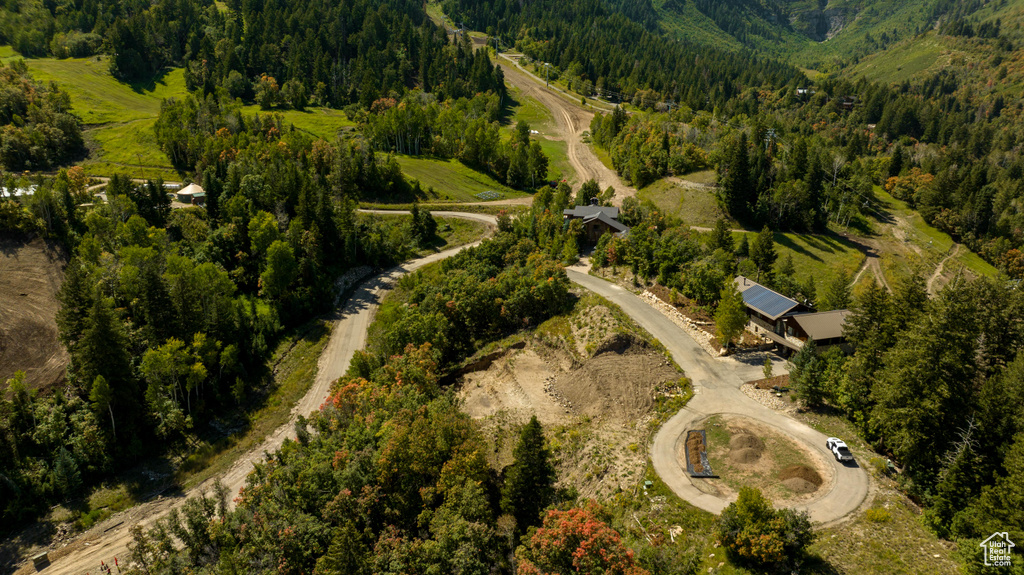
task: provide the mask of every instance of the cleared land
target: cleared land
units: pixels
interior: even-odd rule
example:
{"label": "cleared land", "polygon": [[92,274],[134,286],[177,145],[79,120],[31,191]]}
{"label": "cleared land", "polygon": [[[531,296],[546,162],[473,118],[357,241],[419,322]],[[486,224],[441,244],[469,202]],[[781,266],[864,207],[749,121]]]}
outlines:
{"label": "cleared land", "polygon": [[59,247],[38,238],[13,237],[0,235],[0,385],[19,371],[25,371],[27,387],[35,389],[47,387],[64,380],[68,355],[58,340],[58,332],[55,318],[59,305],[56,296],[62,282],[66,256]]}
{"label": "cleared land", "polygon": [[485,356],[488,360],[461,378],[458,393],[467,414],[478,420],[493,449],[488,456],[498,470],[512,461],[514,430],[535,415],[545,425],[563,484],[574,486],[585,497],[606,497],[618,489],[627,489],[637,484],[646,465],[650,426],[656,415],[659,395],[679,393],[681,373],[666,359],[663,353],[644,340],[636,327],[616,309],[595,296],[583,296],[571,315],[556,317],[540,326],[534,336]]}
{"label": "cleared land", "polygon": [[638,198],[650,201],[666,214],[676,216],[691,226],[710,228],[714,226],[718,219],[724,219],[734,228],[740,227],[719,206],[712,187],[680,178],[664,178],[638,190]]}

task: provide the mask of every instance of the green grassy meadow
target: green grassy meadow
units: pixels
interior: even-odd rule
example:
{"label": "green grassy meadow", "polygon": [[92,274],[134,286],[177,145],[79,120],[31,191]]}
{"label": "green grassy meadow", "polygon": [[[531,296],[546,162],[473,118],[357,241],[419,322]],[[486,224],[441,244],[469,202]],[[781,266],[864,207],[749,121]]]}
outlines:
{"label": "green grassy meadow", "polygon": [[242,108],[243,114],[247,116],[258,114],[278,114],[282,116],[284,122],[293,126],[297,129],[308,133],[315,137],[333,142],[341,131],[356,128],[356,123],[352,121],[341,111],[328,108],[308,108],[302,111],[292,110],[263,110],[257,105],[249,105]]}
{"label": "green grassy meadow", "polygon": [[680,184],[668,179],[661,179],[638,191],[638,197],[642,200],[649,200],[665,213],[679,218],[689,225],[700,227],[713,227],[718,219],[724,219],[729,222],[731,227],[740,227],[719,206],[712,190],[697,188]]}
{"label": "green grassy meadow", "polygon": [[122,123],[140,119],[155,118],[159,113],[161,102],[166,98],[186,96],[183,69],[178,68],[169,70],[148,84],[129,85],[118,81],[109,72],[107,58],[102,57],[57,59],[51,58],[27,59],[26,63],[36,80],[43,82],[55,82],[70,95],[74,111],[79,115],[86,126],[113,123]]}
{"label": "green grassy meadow", "polygon": [[418,180],[424,189],[431,188],[438,194],[440,199],[462,202],[476,202],[481,201],[475,194],[487,191],[502,193],[505,199],[527,196],[524,192],[514,190],[500,183],[488,175],[474,170],[453,159],[438,159],[399,155],[395,157],[408,180]]}

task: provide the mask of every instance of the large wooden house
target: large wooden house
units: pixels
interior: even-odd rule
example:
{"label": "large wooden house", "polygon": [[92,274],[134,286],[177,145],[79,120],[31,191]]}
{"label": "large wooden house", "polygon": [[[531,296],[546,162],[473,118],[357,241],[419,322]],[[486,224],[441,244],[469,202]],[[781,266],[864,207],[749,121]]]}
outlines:
{"label": "large wooden house", "polygon": [[595,243],[605,232],[623,236],[628,233],[629,227],[618,221],[619,210],[615,207],[598,206],[595,199],[590,205],[563,209],[563,220],[582,219],[585,239],[590,243]]}
{"label": "large wooden house", "polygon": [[775,342],[781,351],[797,351],[812,339],[817,347],[845,344],[842,331],[847,317],[852,313],[847,310],[836,310],[817,313],[807,306],[791,298],[787,297],[743,276],[735,277],[736,287],[743,297],[748,314],[749,322],[747,328],[754,333],[768,338]]}

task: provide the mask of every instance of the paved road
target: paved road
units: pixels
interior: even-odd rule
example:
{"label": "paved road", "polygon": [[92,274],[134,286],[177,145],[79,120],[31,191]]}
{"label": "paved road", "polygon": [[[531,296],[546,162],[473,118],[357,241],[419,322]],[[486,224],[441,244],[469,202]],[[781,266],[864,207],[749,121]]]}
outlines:
{"label": "paved road", "polygon": [[651,450],[652,463],[660,477],[680,497],[701,508],[716,514],[721,512],[730,501],[702,492],[695,486],[678,459],[678,445],[686,430],[694,428],[694,424],[712,414],[734,414],[749,417],[780,430],[822,455],[834,471],[834,480],[829,491],[818,499],[793,507],[809,513],[812,521],[826,523],[841,519],[858,508],[868,494],[868,475],[861,467],[839,464],[825,451],[826,436],[787,416],[763,406],[739,390],[742,382],[762,378],[760,362],[752,360],[747,363],[731,358],[712,358],[687,334],[661,313],[632,293],[616,285],[575,270],[568,270],[570,280],[616,303],[634,320],[663,344],[693,383],[695,395],[685,408],[672,417],[656,434]]}

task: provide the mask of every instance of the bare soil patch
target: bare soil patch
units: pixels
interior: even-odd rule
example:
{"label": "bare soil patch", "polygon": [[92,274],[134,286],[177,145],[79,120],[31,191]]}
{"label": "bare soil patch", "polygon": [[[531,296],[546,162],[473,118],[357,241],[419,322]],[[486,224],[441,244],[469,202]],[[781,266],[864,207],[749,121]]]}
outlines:
{"label": "bare soil patch", "polygon": [[0,235],[0,385],[18,371],[24,371],[26,385],[30,388],[45,388],[64,381],[68,355],[58,340],[58,332],[55,319],[59,304],[56,297],[62,282],[67,256],[58,245],[39,238],[30,239],[24,236]]}
{"label": "bare soil patch", "polygon": [[707,457],[718,478],[695,480],[695,485],[702,490],[720,497],[727,497],[736,494],[741,486],[757,487],[778,506],[813,500],[827,492],[833,480],[831,468],[821,455],[812,451],[775,428],[745,417],[726,415],[711,416],[703,425],[707,433]]}
{"label": "bare soil patch", "polygon": [[657,395],[673,390],[682,375],[660,353],[621,329],[619,322],[603,306],[594,306],[577,314],[572,320],[572,336],[567,338],[533,337],[520,349],[511,349],[484,369],[464,374],[457,384],[463,411],[478,420],[491,448],[488,458],[498,470],[511,462],[517,429],[535,415],[544,426],[563,483],[574,486],[584,497],[600,497],[635,484],[646,465],[650,422],[654,415]]}
{"label": "bare soil patch", "polygon": [[784,375],[774,376],[770,378],[765,378],[747,382],[758,389],[767,390],[771,390],[777,387],[784,388],[789,386],[789,374],[782,374]]}

